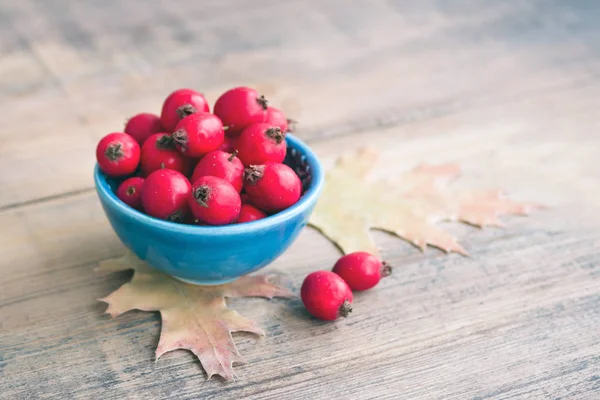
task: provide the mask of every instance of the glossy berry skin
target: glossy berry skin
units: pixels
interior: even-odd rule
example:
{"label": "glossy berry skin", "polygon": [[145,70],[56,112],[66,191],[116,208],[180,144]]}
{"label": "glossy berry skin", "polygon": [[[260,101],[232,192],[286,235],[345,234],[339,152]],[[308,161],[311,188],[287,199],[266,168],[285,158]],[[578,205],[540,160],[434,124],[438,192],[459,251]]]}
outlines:
{"label": "glossy berry skin", "polygon": [[209,113],[199,112],[188,116],[181,120],[177,125],[175,131],[172,135],[177,150],[190,157],[197,158],[202,157],[208,153],[216,150],[222,145],[224,138],[224,133],[223,126],[219,118],[214,115]]}
{"label": "glossy berry skin", "polygon": [[157,115],[149,113],[140,113],[130,118],[127,123],[124,131],[135,139],[141,147],[147,139],[151,136],[162,131],[160,119]]}
{"label": "glossy berry skin", "polygon": [[119,186],[116,192],[117,197],[126,204],[135,209],[140,210],[142,209],[141,195],[144,179],[140,177],[131,177],[122,182]]}
{"label": "glossy berry skin", "polygon": [[336,263],[332,271],[340,276],[349,286],[353,290],[360,291],[369,289],[377,285],[381,278],[387,276],[391,273],[391,268],[372,254],[365,252],[355,252],[342,256]]}
{"label": "glossy berry skin", "polygon": [[232,153],[235,151],[236,143],[236,138],[230,137],[226,135],[225,135],[223,143],[221,145],[218,150],[220,150],[228,153]]}
{"label": "glossy berry skin", "polygon": [[210,111],[208,103],[202,93],[196,91],[191,89],[178,89],[170,94],[165,100],[163,104],[160,120],[163,128],[170,133],[174,131],[176,126],[180,120],[187,116],[197,112],[208,112]]}
{"label": "glossy berry skin", "polygon": [[148,215],[161,219],[176,222],[184,222],[189,212],[188,203],[188,199],[191,194],[191,184],[181,172],[169,169],[160,169],[149,174],[144,183],[141,196],[143,208]]}
{"label": "glossy berry skin", "polygon": [[239,216],[236,223],[242,223],[254,221],[268,217],[265,213],[252,205],[242,203],[241,210]]}
{"label": "glossy berry skin", "polygon": [[188,197],[189,207],[192,213],[199,221],[209,225],[224,225],[232,223],[238,218],[241,208],[241,199],[237,190],[227,181],[221,178],[210,176],[203,176],[197,179],[192,187],[192,192]]}
{"label": "glossy berry skin", "polygon": [[288,133],[288,121],[286,117],[283,112],[276,108],[269,105],[266,112],[266,120],[265,122],[275,127],[279,127],[283,133]]}
{"label": "glossy berry skin", "polygon": [[302,188],[301,181],[294,171],[288,166],[284,164],[271,163],[260,165],[253,165],[245,170],[245,176],[244,187],[252,204],[264,211],[269,213],[273,213],[281,211],[295,204],[300,199]]}
{"label": "glossy berry skin", "polygon": [[240,193],[242,189],[243,183],[244,167],[242,163],[236,156],[236,152],[232,153],[227,153],[219,150],[209,153],[201,159],[195,168],[193,173],[191,182],[195,183],[197,179],[203,176],[214,176],[227,180]]}
{"label": "glossy berry skin", "polygon": [[237,139],[235,148],[239,151],[238,156],[245,166],[270,162],[280,163],[284,161],[287,147],[285,139],[285,133],[279,128],[266,123],[260,123],[251,125],[245,129]]}
{"label": "glossy berry skin", "polygon": [[351,304],[353,300],[353,295],[349,286],[335,273],[328,271],[317,271],[308,275],[303,282],[301,289],[301,299],[308,312],[312,315],[322,320],[333,321],[340,317],[347,317],[352,310]]}
{"label": "glossy berry skin", "polygon": [[96,148],[96,158],[100,169],[107,175],[113,177],[123,177],[131,174],[137,169],[140,159],[140,147],[133,137],[125,133],[114,132],[107,135],[101,139]]}
{"label": "glossy berry skin", "polygon": [[264,97],[259,95],[256,90],[246,87],[236,87],[225,92],[218,98],[214,106],[214,114],[220,118],[224,126],[228,127],[226,134],[233,137],[237,136],[248,126],[254,123],[264,122],[266,118],[267,101]]}
{"label": "glossy berry skin", "polygon": [[176,150],[174,142],[170,135],[165,133],[160,133],[151,136],[143,145],[141,151],[141,169],[144,176],[146,176],[158,169],[172,169],[180,172],[186,176],[191,169],[192,163],[190,159]]}

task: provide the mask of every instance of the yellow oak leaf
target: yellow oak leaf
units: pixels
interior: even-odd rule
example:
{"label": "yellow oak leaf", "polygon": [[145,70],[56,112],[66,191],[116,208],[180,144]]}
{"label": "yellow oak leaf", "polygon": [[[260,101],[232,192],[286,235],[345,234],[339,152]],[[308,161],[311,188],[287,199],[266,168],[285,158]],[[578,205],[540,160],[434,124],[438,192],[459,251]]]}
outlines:
{"label": "yellow oak leaf", "polygon": [[234,310],[227,308],[225,298],[240,297],[292,297],[291,292],[270,282],[268,276],[244,276],[233,282],[217,286],[197,286],[181,282],[152,268],[131,253],[127,253],[124,257],[103,262],[98,266],[97,271],[114,272],[133,268],[134,272],[132,280],[101,300],[108,304],[107,313],[114,317],[130,310],[159,311],[162,319],[160,339],[156,351],[156,361],[164,353],[178,349],[188,349],[197,356],[210,379],[214,375],[219,375],[228,380],[234,378],[233,363],[244,363],[230,333],[242,331],[264,336],[264,331],[256,326],[254,322],[240,315]]}
{"label": "yellow oak leaf", "polygon": [[377,229],[397,235],[423,250],[429,245],[439,248],[447,252],[455,252],[466,255],[466,251],[453,236],[436,226],[439,221],[458,221],[477,226],[501,226],[498,215],[507,214],[523,215],[540,206],[533,203],[521,203],[504,198],[501,192],[496,190],[486,191],[453,192],[447,189],[447,184],[461,173],[458,165],[448,164],[435,166],[421,165],[391,181],[370,182],[366,179],[377,158],[375,150],[363,148],[353,154],[347,154],[340,157],[333,168],[327,173],[325,187],[309,223],[325,235],[346,254],[356,251],[365,251],[379,255],[379,250],[370,233],[370,229]]}

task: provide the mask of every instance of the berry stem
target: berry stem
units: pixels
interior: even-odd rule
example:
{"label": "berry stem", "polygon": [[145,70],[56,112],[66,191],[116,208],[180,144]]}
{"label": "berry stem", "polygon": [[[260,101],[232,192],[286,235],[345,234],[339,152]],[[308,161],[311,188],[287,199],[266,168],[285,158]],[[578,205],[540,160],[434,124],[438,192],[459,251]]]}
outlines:
{"label": "berry stem", "polygon": [[186,131],[182,129],[176,131],[172,134],[172,138],[174,142],[184,148],[186,147],[188,139],[188,136]]}
{"label": "berry stem", "polygon": [[263,96],[265,95],[262,95],[256,99],[257,103],[264,109],[262,110],[267,110],[268,106],[268,100]]}
{"label": "berry stem", "polygon": [[204,185],[200,186],[195,190],[193,194],[195,199],[196,199],[197,203],[203,207],[208,208],[208,204],[207,203],[209,199],[211,191],[211,190],[208,186]]}
{"label": "berry stem", "polygon": [[344,317],[344,318],[348,316],[352,311],[352,307],[350,302],[347,300],[346,299],[340,307],[339,312],[340,316]]}
{"label": "berry stem", "polygon": [[184,218],[183,212],[180,210],[178,210],[168,216],[167,216],[166,220],[168,221],[175,222],[183,222]]}
{"label": "berry stem", "polygon": [[238,152],[238,151],[236,148],[231,154],[229,158],[228,157],[228,161],[232,162],[235,157],[237,156]]}
{"label": "berry stem", "polygon": [[244,170],[244,179],[249,181],[251,183],[256,183],[264,174],[265,165],[250,165],[249,167]]}
{"label": "berry stem", "polygon": [[157,148],[168,149],[173,149],[175,148],[174,144],[174,140],[172,136],[166,134],[162,136],[156,141],[156,146]]}
{"label": "berry stem", "polygon": [[128,186],[126,190],[126,194],[129,196],[131,196],[136,193],[136,190],[134,186]]}
{"label": "berry stem", "polygon": [[197,112],[196,108],[190,104],[185,104],[181,106],[176,110],[176,111],[180,119],[182,119],[188,116]]}
{"label": "berry stem", "polygon": [[116,161],[121,158],[124,154],[122,150],[122,146],[121,143],[115,143],[108,146],[107,147],[105,151],[105,156],[111,161]]}
{"label": "berry stem", "polygon": [[285,136],[285,135],[279,127],[274,127],[266,130],[265,133],[266,136],[272,139],[278,144],[279,144],[284,140]]}
{"label": "berry stem", "polygon": [[386,261],[382,262],[381,276],[384,277],[390,276],[393,270],[393,269]]}

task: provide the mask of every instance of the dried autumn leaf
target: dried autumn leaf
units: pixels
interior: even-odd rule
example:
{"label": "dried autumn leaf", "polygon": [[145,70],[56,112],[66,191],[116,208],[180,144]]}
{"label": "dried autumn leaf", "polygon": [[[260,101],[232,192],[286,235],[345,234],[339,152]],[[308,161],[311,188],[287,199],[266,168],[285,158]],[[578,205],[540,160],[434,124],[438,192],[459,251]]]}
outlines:
{"label": "dried autumn leaf", "polygon": [[310,225],[318,229],[346,254],[356,251],[366,251],[376,254],[380,253],[370,234],[370,229],[378,229],[392,233],[412,243],[424,251],[428,244],[448,252],[467,253],[454,237],[435,225],[441,221],[459,221],[478,226],[501,226],[498,216],[504,214],[515,214],[524,215],[538,206],[532,203],[521,203],[504,198],[500,191],[474,191],[458,193],[449,191],[446,187],[448,182],[460,174],[460,168],[453,164],[435,166],[421,165],[405,173],[395,182],[370,182],[365,179],[378,157],[373,150],[361,149],[355,154],[341,156],[334,167],[327,173],[325,186],[321,197],[310,220]]}
{"label": "dried autumn leaf", "polygon": [[156,361],[164,353],[178,349],[186,349],[191,351],[197,356],[210,379],[214,375],[219,375],[227,379],[234,379],[233,363],[243,363],[244,359],[240,356],[230,332],[244,331],[264,336],[264,331],[256,326],[254,322],[240,315],[234,310],[227,308],[225,297],[290,297],[291,293],[286,289],[270,283],[268,276],[245,276],[231,283],[217,286],[197,286],[183,283],[150,267],[130,252],[121,258],[102,262],[96,270],[111,272],[134,269],[133,279],[100,301],[108,303],[107,313],[114,317],[130,310],[159,311],[162,319],[162,326],[160,338],[156,351]]}

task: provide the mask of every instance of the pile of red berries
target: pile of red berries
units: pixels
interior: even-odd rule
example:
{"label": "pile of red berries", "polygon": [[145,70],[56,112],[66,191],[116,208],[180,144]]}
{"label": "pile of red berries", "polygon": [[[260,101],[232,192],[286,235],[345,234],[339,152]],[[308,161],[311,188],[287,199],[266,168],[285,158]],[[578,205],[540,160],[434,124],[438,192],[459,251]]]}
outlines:
{"label": "pile of red berries", "polygon": [[301,288],[301,298],[308,312],[319,319],[328,320],[335,320],[339,317],[347,317],[352,310],[353,295],[352,291],[361,291],[369,289],[377,285],[382,278],[388,276],[391,272],[391,267],[370,253],[364,252],[354,252],[341,257],[336,263],[331,271],[322,270],[311,273],[305,279]]}
{"label": "pile of red berries", "polygon": [[124,203],[153,217],[175,222],[205,225],[220,225],[253,221],[284,210],[299,201],[302,190],[301,180],[293,169],[283,163],[286,155],[286,134],[289,122],[281,111],[267,105],[267,100],[253,89],[246,87],[237,87],[227,91],[218,98],[211,114],[205,97],[199,92],[189,89],[177,89],[165,99],[160,116],[144,113],[133,116],[127,123],[123,132],[110,133],[101,139],[95,152],[99,168],[109,177],[122,179],[116,194]]}

